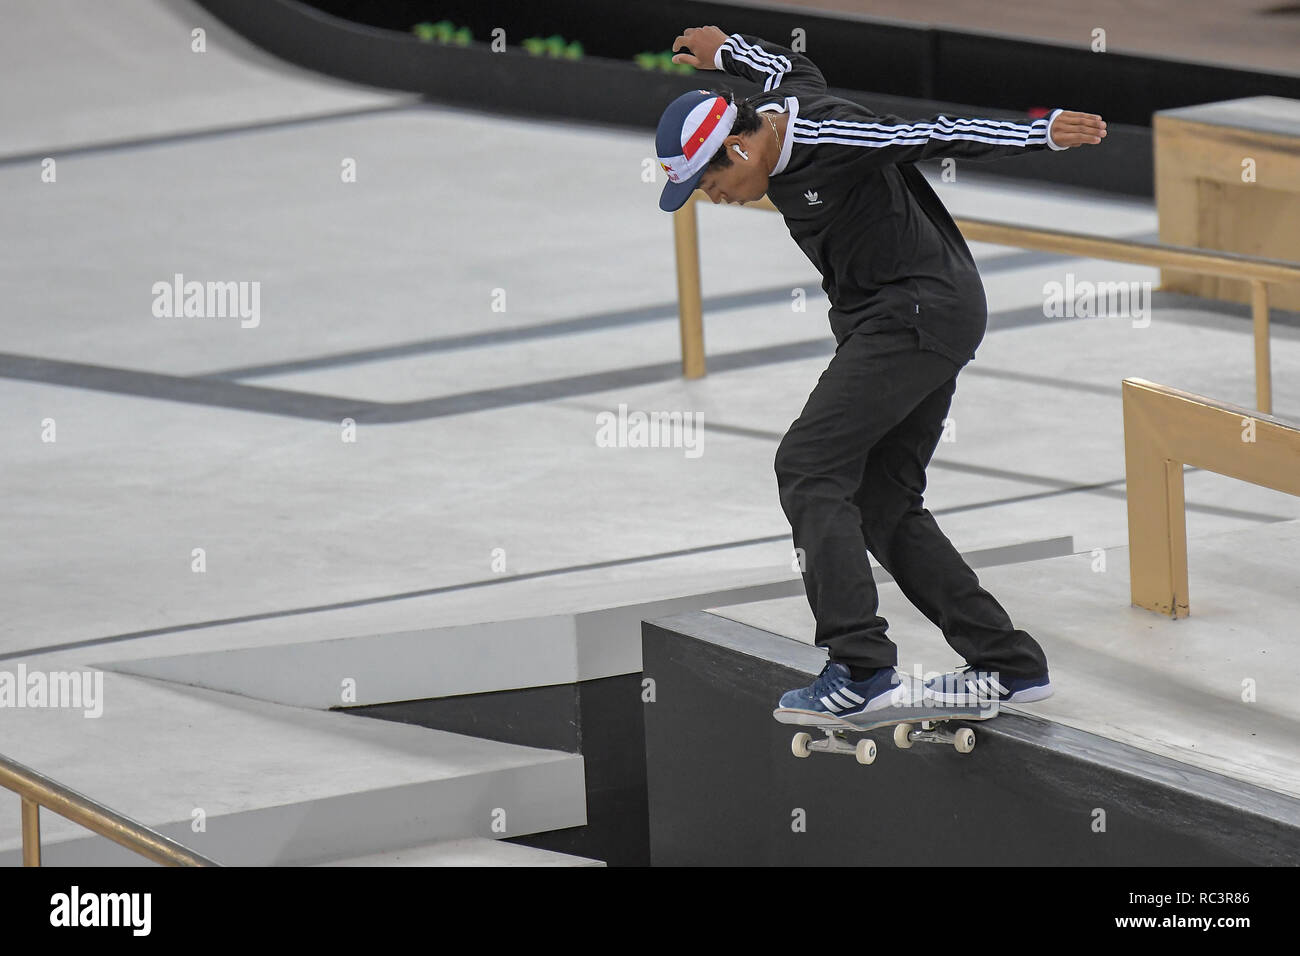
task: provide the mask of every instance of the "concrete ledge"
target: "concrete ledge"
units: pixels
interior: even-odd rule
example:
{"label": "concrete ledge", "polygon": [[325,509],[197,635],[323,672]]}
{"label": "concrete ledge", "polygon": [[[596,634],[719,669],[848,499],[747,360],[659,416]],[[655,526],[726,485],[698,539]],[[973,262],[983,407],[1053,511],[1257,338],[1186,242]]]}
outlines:
{"label": "concrete ledge", "polygon": [[772,704],[781,692],[804,683],[821,667],[822,651],[704,612],[647,622],[643,630],[646,677],[654,680],[656,701],[645,705],[652,859],[655,865],[1276,865],[1300,862],[1300,801],[1107,739],[1010,710],[977,728],[976,752],[962,756],[947,747],[925,745],[898,752],[883,731],[873,734],[881,753],[870,767],[838,755],[817,754],[803,761],[790,754],[791,729],[772,721]]}

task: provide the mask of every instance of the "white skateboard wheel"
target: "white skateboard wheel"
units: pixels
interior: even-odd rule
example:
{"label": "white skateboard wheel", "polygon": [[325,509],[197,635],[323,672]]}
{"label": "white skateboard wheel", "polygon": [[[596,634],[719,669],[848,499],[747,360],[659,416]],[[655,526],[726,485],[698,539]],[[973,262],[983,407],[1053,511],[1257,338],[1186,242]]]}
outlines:
{"label": "white skateboard wheel", "polygon": [[975,735],[972,729],[966,728],[962,728],[956,732],[954,744],[958,752],[963,753],[969,753],[974,749],[975,743]]}
{"label": "white skateboard wheel", "polygon": [[913,725],[904,723],[895,726],[893,734],[893,739],[897,748],[902,749],[908,749],[913,746],[913,742],[910,737],[910,733],[913,729]]}
{"label": "white skateboard wheel", "polygon": [[875,742],[869,739],[862,739],[857,744],[855,750],[857,760],[860,764],[869,765],[875,760],[877,753]]}
{"label": "white skateboard wheel", "polygon": [[793,755],[800,758],[805,758],[810,755],[809,744],[812,739],[810,734],[801,732],[796,734],[793,738],[791,747]]}

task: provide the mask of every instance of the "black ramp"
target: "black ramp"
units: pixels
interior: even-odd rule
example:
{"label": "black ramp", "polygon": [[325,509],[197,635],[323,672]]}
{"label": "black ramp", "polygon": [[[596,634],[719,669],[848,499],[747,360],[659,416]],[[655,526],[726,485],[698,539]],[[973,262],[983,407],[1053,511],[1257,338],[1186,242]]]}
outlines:
{"label": "black ramp", "polygon": [[1004,711],[995,720],[974,724],[977,748],[966,756],[947,746],[920,744],[899,752],[888,729],[871,733],[880,751],[875,763],[865,767],[849,756],[819,753],[796,759],[789,746],[797,728],[776,723],[771,714],[780,692],[809,683],[824,661],[823,651],[705,612],[693,612],[643,623],[644,677],[653,681],[654,699],[645,706],[651,857],[654,865],[945,865],[1133,865],[1190,866],[1293,865],[1300,861],[1300,801],[1069,727]]}

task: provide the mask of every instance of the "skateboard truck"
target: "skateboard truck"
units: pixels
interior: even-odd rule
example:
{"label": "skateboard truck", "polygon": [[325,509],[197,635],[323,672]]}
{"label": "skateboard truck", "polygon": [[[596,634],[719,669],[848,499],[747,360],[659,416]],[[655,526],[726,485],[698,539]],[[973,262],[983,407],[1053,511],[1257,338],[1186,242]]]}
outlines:
{"label": "skateboard truck", "polygon": [[896,725],[893,732],[894,744],[900,749],[909,749],[918,741],[935,743],[952,744],[959,753],[969,753],[975,748],[975,732],[969,728],[961,728],[955,731],[943,730],[942,725],[948,721],[921,721],[919,730],[915,724],[901,723]]}
{"label": "skateboard truck", "polygon": [[858,762],[865,765],[871,764],[876,759],[877,751],[875,741],[865,737],[855,744],[851,743],[845,738],[843,730],[832,727],[821,727],[820,729],[826,736],[825,740],[814,740],[809,733],[801,732],[794,735],[791,748],[795,757],[808,757],[812,751],[820,751],[832,753],[854,754]]}

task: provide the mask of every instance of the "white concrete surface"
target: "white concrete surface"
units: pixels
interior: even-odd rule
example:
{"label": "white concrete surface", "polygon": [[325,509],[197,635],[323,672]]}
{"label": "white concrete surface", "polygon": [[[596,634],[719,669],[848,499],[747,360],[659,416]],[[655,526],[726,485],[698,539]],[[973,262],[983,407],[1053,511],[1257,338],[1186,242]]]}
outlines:
{"label": "white concrete surface", "polygon": [[[722,208],[701,210],[709,378],[680,380],[670,219],[655,206],[660,184],[640,181],[650,135],[433,108],[282,67],[208,23],[208,53],[188,50],[196,6],[150,0],[99,6],[21,0],[0,41],[0,72],[21,95],[0,103],[2,348],[0,510],[0,667],[73,667],[587,613],[793,579],[788,529],[777,500],[771,457],[832,352],[818,278],[773,214]],[[960,381],[953,411],[957,439],[938,448],[927,503],[963,552],[1071,535],[1081,551],[1126,542],[1119,380],[1132,374],[1245,405],[1253,399],[1251,333],[1242,309],[1164,297],[1146,329],[1119,318],[1042,322],[1043,284],[1065,278],[1154,281],[1154,271],[977,246],[995,326]],[[433,732],[306,712],[108,673],[111,705],[100,723],[47,711],[6,712],[0,750],[133,816],[188,832],[192,805],[248,822],[230,853],[318,853],[336,817],[295,816],[306,806],[368,793],[383,779],[409,797],[453,773],[425,748]],[[1150,204],[983,178],[963,165],[956,182],[935,185],[953,212],[1111,235],[1152,235],[1157,223]],[[1280,568],[1288,550],[1266,530],[1300,514],[1298,500],[1200,472],[1187,476],[1190,533],[1234,531]],[[701,413],[705,451],[597,447],[596,415],[619,407]],[[179,273],[194,281],[260,282],[260,320],[155,318],[152,286]],[[1279,321],[1272,336],[1276,411],[1300,419],[1300,332]],[[496,765],[491,792],[457,796],[459,811],[518,797],[512,769]],[[428,842],[479,833],[452,813],[457,830],[422,824],[379,837]],[[583,647],[577,672],[606,674],[628,664],[620,649]],[[0,793],[0,847],[15,847],[16,800]],[[573,784],[574,760],[543,757],[556,793]],[[356,442],[341,441],[340,419],[365,413],[397,420],[359,425]],[[768,347],[748,366],[721,372],[725,359]],[[1287,607],[1282,591],[1260,599],[1268,616]],[[558,381],[547,399],[510,390]],[[40,157],[56,157],[57,181],[42,182]],[[808,311],[791,312],[793,290],[806,290]],[[356,183],[340,181],[346,160],[356,161]],[[361,856],[384,847],[332,848]]]}
{"label": "white concrete surface", "polygon": [[[0,41],[0,69],[12,94],[0,99],[0,158],[38,153],[58,158],[65,150],[261,123],[274,123],[411,101],[408,95],[332,82],[268,56],[190,0],[117,0],[103,4],[81,0],[5,0]],[[202,30],[205,50],[198,52],[194,30]]]}
{"label": "white concrete surface", "polygon": [[[800,359],[712,375],[703,381],[618,385],[620,371],[678,358],[669,224],[638,177],[644,136],[427,109],[227,137],[219,150],[197,141],[74,157],[50,185],[26,167],[0,167],[8,236],[28,236],[0,264],[13,318],[9,348],[20,355],[180,377],[425,342],[421,355],[252,378],[229,388],[290,388],[308,406],[320,395],[379,402],[497,389],[559,376],[610,373],[609,386],[564,399],[360,428],[356,443],[341,442],[339,423],[5,378],[5,493],[31,504],[3,518],[5,534],[25,544],[0,556],[0,573],[20,597],[0,627],[2,651],[389,596],[788,533],[770,469],[776,441],[801,406],[827,358]],[[940,448],[930,498],[937,511],[1045,489],[1039,477],[1065,484],[1122,479],[1117,382],[1130,373],[1234,401],[1250,401],[1252,365],[1248,325],[1193,308],[1164,309],[1142,330],[1121,319],[1080,319],[991,332],[957,389],[957,442]],[[709,311],[706,336],[711,355],[809,340],[829,342],[821,298],[797,315],[785,304],[793,287],[817,291],[817,280],[773,214],[722,208],[701,211],[707,296],[775,288],[773,304]],[[1027,527],[1111,545],[1123,539],[1119,488],[962,513],[943,522],[963,549],[1015,543]],[[976,181],[964,171],[958,183],[940,185],[953,210],[1125,235],[1155,223],[1150,208]],[[264,282],[262,324],[152,317],[150,285],[175,274]],[[595,414],[619,406],[702,413],[706,445],[699,459],[675,449],[597,448]],[[985,274],[994,313],[1039,302],[1047,278],[1128,276],[1129,268],[1066,260]],[[577,317],[658,306],[664,317],[631,326],[514,341],[515,332]],[[1273,345],[1278,412],[1300,412],[1295,329],[1277,325]],[[633,580],[700,569],[714,582],[756,563],[739,551],[637,568]],[[1294,500],[1254,491],[1237,494],[1240,516],[1205,515],[1222,528],[1300,514]],[[552,597],[536,614],[586,610],[616,574],[602,571],[567,602],[551,577],[528,586]],[[420,606],[403,629],[454,622],[428,609],[457,599],[451,594]],[[576,140],[593,157],[580,183],[561,175]],[[472,348],[437,349],[445,337],[495,331],[497,337]],[[358,156],[360,182],[338,183],[338,161]],[[1006,477],[943,470],[944,461],[1010,471]],[[785,571],[789,549],[779,545],[756,561]],[[1221,497],[1190,480],[1193,507]],[[522,177],[508,158],[526,147],[530,173]],[[193,548],[207,550],[207,573],[191,572]],[[45,418],[58,424],[56,444],[39,440]],[[495,288],[506,290],[506,312],[490,309]],[[92,263],[67,281],[67,262]]]}

